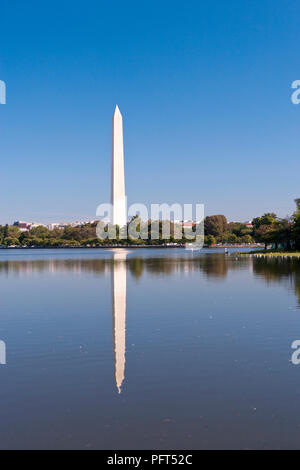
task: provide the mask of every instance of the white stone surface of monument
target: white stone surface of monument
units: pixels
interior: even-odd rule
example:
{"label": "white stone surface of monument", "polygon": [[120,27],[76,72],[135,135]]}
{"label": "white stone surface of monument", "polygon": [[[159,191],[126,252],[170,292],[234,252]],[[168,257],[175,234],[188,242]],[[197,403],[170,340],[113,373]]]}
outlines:
{"label": "white stone surface of monument", "polygon": [[124,168],[124,157],[123,134],[123,118],[117,105],[113,114],[112,127],[112,154],[111,177],[111,203],[113,207],[112,224],[117,225],[121,227],[125,226],[127,222],[126,211],[125,181]]}

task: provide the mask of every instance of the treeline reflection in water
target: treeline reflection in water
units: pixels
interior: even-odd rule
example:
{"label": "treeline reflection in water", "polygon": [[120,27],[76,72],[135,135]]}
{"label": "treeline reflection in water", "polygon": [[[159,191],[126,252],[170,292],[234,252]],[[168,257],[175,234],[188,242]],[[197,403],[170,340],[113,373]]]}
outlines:
{"label": "treeline reflection in water", "polygon": [[109,275],[118,263],[125,261],[127,269],[136,280],[140,279],[143,275],[164,276],[197,272],[201,272],[208,278],[219,280],[225,279],[231,271],[247,269],[251,270],[255,276],[269,283],[275,282],[284,284],[288,289],[294,289],[300,305],[300,261],[295,259],[263,258],[257,258],[249,256],[232,254],[228,256],[221,254],[174,255],[161,257],[157,256],[141,256],[128,253],[124,260],[120,261],[115,255],[117,251],[109,257],[103,258],[70,258],[62,259],[56,258],[29,260],[10,260],[0,261],[0,274],[30,275],[31,273],[54,272],[90,273],[94,275]]}
{"label": "treeline reflection in water", "polygon": [[[225,278],[229,270],[246,268],[250,263],[245,257],[241,258],[224,256],[219,254],[203,256],[175,257],[148,257],[134,256],[126,258],[126,266],[134,278],[139,279],[146,273],[156,275],[171,275],[175,273],[189,273],[197,271],[204,272],[207,276],[217,278]],[[0,262],[0,273],[17,274],[21,275],[34,273],[51,272],[67,272],[90,273],[102,275],[112,272],[114,265],[120,261],[114,257],[98,259],[86,259],[82,258],[72,259],[49,259],[27,260],[7,260]]]}
{"label": "treeline reflection in water", "polygon": [[280,283],[285,285],[289,289],[294,291],[297,297],[299,306],[300,306],[300,261],[292,258],[281,259],[276,257],[265,257],[263,258],[256,258],[252,259],[253,265],[253,273],[258,277],[264,280],[269,283]]}

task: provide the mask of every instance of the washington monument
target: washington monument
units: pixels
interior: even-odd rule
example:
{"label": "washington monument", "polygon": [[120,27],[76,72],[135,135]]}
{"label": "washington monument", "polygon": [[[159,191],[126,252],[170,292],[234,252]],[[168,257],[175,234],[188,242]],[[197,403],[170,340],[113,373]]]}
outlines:
{"label": "washington monument", "polygon": [[123,118],[117,105],[113,114],[112,125],[112,152],[111,175],[111,203],[113,207],[112,224],[117,225],[121,227],[125,226],[127,222],[126,211],[125,181],[124,170],[124,159],[123,136]]}

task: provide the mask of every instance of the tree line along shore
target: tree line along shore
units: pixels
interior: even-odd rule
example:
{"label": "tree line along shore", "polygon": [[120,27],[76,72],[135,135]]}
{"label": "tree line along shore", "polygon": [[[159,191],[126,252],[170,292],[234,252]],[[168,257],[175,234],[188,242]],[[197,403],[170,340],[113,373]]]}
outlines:
{"label": "tree line along shore", "polygon": [[[17,226],[5,225],[0,226],[0,244],[2,248],[16,247],[33,248],[99,247],[120,246],[182,246],[192,241],[190,237],[196,229],[196,223],[191,229],[188,237],[186,231],[182,230],[182,238],[176,238],[176,227],[174,223],[170,222],[170,237],[164,238],[163,234],[163,222],[159,220],[156,240],[151,238],[152,221],[143,222],[135,215],[137,232],[144,231],[149,235],[147,239],[128,237],[124,239],[120,237],[118,227],[116,237],[112,239],[101,239],[97,237],[96,230],[97,222],[85,224],[77,227],[67,226],[62,229],[57,228],[50,230],[43,226],[38,226],[26,231],[21,231]],[[290,217],[280,218],[274,213],[267,213],[253,219],[250,226],[236,222],[228,222],[224,215],[207,216],[204,220],[204,247],[240,245],[249,246],[262,243],[266,249],[271,246],[276,251],[295,252],[300,251],[300,199],[296,199],[296,210]]]}

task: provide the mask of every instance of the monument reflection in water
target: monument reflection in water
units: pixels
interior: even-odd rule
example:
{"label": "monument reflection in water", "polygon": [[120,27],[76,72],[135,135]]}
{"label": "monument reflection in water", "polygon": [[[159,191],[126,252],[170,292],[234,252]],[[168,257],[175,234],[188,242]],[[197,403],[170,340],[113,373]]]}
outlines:
{"label": "monument reflection in water", "polygon": [[112,304],[113,326],[114,361],[115,363],[115,379],[119,394],[121,393],[121,389],[125,376],[125,363],[126,341],[126,275],[127,277],[126,268],[126,262],[127,252],[119,249],[113,256],[112,279]]}

